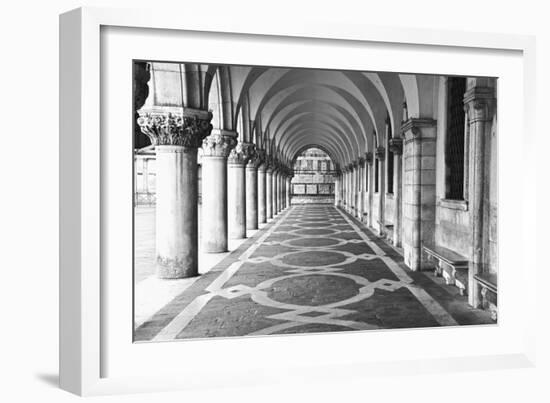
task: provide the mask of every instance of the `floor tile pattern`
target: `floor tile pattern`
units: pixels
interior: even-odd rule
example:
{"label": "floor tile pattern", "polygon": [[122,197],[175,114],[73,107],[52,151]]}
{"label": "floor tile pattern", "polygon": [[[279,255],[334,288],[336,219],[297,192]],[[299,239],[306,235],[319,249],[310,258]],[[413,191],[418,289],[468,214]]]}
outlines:
{"label": "floor tile pattern", "polygon": [[492,323],[487,313],[469,307],[464,297],[429,274],[409,271],[404,265],[400,254],[344,212],[329,205],[300,205],[289,208],[230,255],[136,329],[134,341],[163,341],[176,339],[337,331],[424,327]]}

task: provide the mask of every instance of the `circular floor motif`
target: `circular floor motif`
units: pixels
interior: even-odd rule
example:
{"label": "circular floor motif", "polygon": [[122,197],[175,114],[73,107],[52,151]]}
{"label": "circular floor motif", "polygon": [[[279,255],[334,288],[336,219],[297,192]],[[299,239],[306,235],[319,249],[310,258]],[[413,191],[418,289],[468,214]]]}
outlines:
{"label": "circular floor motif", "polygon": [[324,237],[325,238],[315,237],[305,237],[301,238],[291,239],[281,243],[293,247],[300,247],[319,248],[332,246],[336,246],[342,243],[340,239]]}
{"label": "circular floor motif", "polygon": [[313,229],[298,229],[291,232],[297,235],[332,235],[337,233],[340,231],[328,228],[317,228]]}
{"label": "circular floor motif", "polygon": [[277,302],[308,306],[318,306],[332,304],[339,301],[348,299],[357,295],[361,286],[351,279],[343,277],[331,275],[304,275],[290,278],[286,278],[276,281],[270,288],[266,290],[268,298]]}
{"label": "circular floor motif", "polygon": [[336,224],[333,224],[326,222],[326,219],[325,222],[302,222],[299,224],[294,224],[304,228],[318,228],[329,227]]}
{"label": "circular floor motif", "polygon": [[326,222],[331,221],[331,219],[326,217],[319,218],[317,217],[307,217],[303,218],[297,219],[297,221],[304,222],[321,222],[325,223]]}
{"label": "circular floor motif", "polygon": [[287,254],[279,259],[283,264],[301,267],[315,267],[333,265],[345,262],[346,260],[346,256],[338,252],[326,251],[303,251],[299,252],[295,252]]}

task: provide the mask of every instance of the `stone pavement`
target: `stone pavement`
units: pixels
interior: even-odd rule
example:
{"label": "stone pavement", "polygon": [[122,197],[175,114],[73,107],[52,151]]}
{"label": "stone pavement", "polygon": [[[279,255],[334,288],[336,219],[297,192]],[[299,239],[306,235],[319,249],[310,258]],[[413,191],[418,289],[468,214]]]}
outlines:
{"label": "stone pavement", "polygon": [[300,205],[289,208],[209,271],[200,277],[135,330],[134,341],[163,341],[176,339],[359,330],[486,324],[493,324],[487,312],[471,308],[454,287],[444,285],[441,280],[426,273],[409,271],[403,263],[401,255],[344,212],[330,205]]}

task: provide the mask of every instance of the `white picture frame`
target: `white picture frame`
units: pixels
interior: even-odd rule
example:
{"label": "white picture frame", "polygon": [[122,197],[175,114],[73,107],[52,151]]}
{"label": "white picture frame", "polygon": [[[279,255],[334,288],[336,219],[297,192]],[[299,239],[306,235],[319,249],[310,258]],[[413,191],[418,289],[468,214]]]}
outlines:
{"label": "white picture frame", "polygon": [[[123,303],[109,298],[113,285],[106,291],[105,268],[116,254],[123,255],[127,250],[113,250],[103,233],[111,200],[108,194],[112,187],[106,181],[113,156],[109,140],[102,141],[101,133],[105,130],[102,113],[102,71],[105,61],[102,46],[116,46],[116,41],[105,42],[104,31],[114,26],[128,36],[140,29],[146,35],[154,30],[158,41],[178,40],[177,33],[193,33],[196,42],[200,34],[215,33],[216,38],[248,38],[258,44],[290,41],[309,49],[315,44],[334,48],[366,46],[379,51],[390,48],[407,55],[440,52],[452,58],[469,51],[478,54],[510,55],[510,92],[503,92],[524,106],[519,115],[500,121],[504,143],[510,134],[507,127],[519,130],[526,146],[518,148],[515,158],[528,161],[533,148],[528,145],[534,134],[535,50],[534,38],[528,36],[398,28],[391,29],[341,22],[309,21],[298,24],[266,20],[261,21],[213,18],[181,19],[178,15],[159,10],[115,10],[99,8],[82,8],[60,15],[60,373],[60,384],[63,389],[81,395],[126,393],[220,386],[232,384],[247,385],[276,381],[291,381],[298,375],[303,381],[374,375],[525,367],[534,365],[535,319],[527,313],[520,317],[519,312],[535,312],[535,298],[528,280],[536,277],[535,253],[526,253],[530,233],[535,233],[535,211],[526,207],[519,209],[523,219],[513,228],[521,233],[517,244],[521,274],[515,278],[517,304],[508,304],[511,281],[505,267],[518,261],[505,262],[500,279],[499,307],[502,311],[498,326],[472,329],[448,329],[396,330],[380,333],[351,332],[345,335],[341,334],[255,338],[147,344],[138,352],[158,364],[167,354],[180,355],[186,360],[175,359],[156,375],[119,369],[113,372],[106,363],[114,359],[131,361],[131,356],[118,353],[132,354],[132,347],[113,343],[109,331],[121,336],[125,329],[113,329],[108,316],[124,312]],[[421,343],[418,352],[399,358],[400,350],[386,357],[356,349],[366,338],[390,345],[404,339],[435,345],[434,351],[423,350]],[[469,337],[495,338],[494,348],[486,353],[476,348],[464,355],[454,342]],[[346,338],[341,355],[316,356],[315,349],[339,344]],[[522,185],[526,190],[536,182],[535,168],[524,163]],[[205,355],[225,358],[229,364],[212,368],[202,362]],[[164,51],[145,46],[138,57],[157,59]],[[499,162],[512,150],[504,144],[499,149]],[[521,202],[531,193],[519,190],[513,202]],[[482,75],[492,69],[479,65],[471,73]],[[503,205],[499,219],[499,225],[511,212]],[[506,253],[507,234],[502,234],[500,253]],[[271,59],[266,54],[256,53],[255,57],[264,61]],[[281,56],[281,65],[292,63],[288,56]],[[223,62],[223,55],[214,55],[212,62]],[[438,59],[431,68],[445,69]],[[263,351],[266,361],[254,360]],[[289,355],[280,354],[283,347],[293,353]],[[128,294],[121,292],[121,301]],[[128,156],[121,155],[124,164]]]}

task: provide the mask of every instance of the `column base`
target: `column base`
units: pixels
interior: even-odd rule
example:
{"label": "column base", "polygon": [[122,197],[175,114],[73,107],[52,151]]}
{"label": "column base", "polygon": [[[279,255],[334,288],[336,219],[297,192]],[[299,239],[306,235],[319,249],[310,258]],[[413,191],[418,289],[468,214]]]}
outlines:
{"label": "column base", "polygon": [[180,279],[185,278],[194,277],[199,275],[198,270],[197,264],[184,265],[183,262],[172,262],[168,259],[157,258],[156,271],[156,276],[161,279]]}

